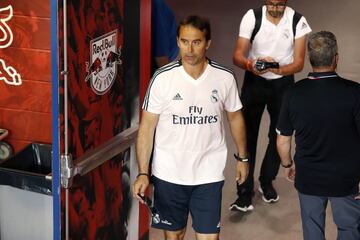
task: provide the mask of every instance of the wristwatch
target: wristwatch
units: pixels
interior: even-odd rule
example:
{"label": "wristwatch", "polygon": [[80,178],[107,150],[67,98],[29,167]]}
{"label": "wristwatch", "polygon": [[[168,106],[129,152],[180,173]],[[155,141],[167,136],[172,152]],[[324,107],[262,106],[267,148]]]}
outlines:
{"label": "wristwatch", "polygon": [[244,156],[246,157],[241,157],[240,158],[239,153],[235,154],[234,155],[234,156],[237,161],[244,162],[248,162],[249,160],[248,155]]}

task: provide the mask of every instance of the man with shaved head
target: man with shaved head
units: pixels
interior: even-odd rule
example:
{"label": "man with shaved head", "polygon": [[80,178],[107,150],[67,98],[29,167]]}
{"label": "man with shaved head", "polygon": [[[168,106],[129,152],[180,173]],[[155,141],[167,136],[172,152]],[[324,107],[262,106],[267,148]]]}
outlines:
{"label": "man with shaved head", "polygon": [[270,126],[268,134],[269,141],[262,164],[259,178],[260,184],[258,189],[264,201],[268,203],[278,202],[279,197],[272,184],[275,179],[279,169],[280,160],[276,148],[276,135],[275,128],[280,108],[283,92],[294,83],[294,74],[303,70],[306,45],[306,36],[311,30],[305,18],[288,6],[286,0],[265,0],[262,7],[255,9],[251,9],[243,16],[240,26],[239,35],[233,57],[234,64],[246,71],[241,93],[241,100],[244,106],[243,110],[246,124],[250,171],[246,183],[237,186],[238,199],[230,205],[230,210],[245,211],[253,210],[252,199],[254,192],[254,176],[257,142],[259,127],[264,110],[266,106],[270,116]]}

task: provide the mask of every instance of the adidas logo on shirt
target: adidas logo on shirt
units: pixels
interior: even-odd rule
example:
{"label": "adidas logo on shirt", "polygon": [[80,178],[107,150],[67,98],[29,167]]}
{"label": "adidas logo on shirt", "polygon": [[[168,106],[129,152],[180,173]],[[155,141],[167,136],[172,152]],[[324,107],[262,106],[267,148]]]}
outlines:
{"label": "adidas logo on shirt", "polygon": [[308,27],[306,23],[304,22],[303,21],[302,28],[300,29],[304,29]]}
{"label": "adidas logo on shirt", "polygon": [[173,98],[173,100],[183,100],[183,99],[179,93],[177,93]]}

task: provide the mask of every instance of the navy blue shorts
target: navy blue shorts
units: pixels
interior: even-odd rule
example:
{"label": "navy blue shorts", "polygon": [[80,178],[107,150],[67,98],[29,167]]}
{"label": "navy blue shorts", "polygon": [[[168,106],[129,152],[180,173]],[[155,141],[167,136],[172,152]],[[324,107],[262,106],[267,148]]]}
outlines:
{"label": "navy blue shorts", "polygon": [[153,220],[151,224],[152,227],[170,231],[177,231],[186,227],[189,213],[190,211],[195,232],[205,234],[212,234],[220,232],[222,190],[225,181],[198,185],[183,185],[175,184],[153,177],[154,193],[154,206],[160,217],[155,221]]}

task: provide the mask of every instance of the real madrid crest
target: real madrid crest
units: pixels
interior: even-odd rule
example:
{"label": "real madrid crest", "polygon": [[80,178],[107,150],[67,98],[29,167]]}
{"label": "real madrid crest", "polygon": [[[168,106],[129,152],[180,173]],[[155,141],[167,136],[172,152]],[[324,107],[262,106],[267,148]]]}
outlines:
{"label": "real madrid crest", "polygon": [[218,102],[219,98],[218,92],[215,88],[214,91],[213,89],[210,97],[211,101],[211,102],[215,103]]}
{"label": "real madrid crest", "polygon": [[115,30],[90,41],[90,64],[87,64],[87,75],[85,81],[91,80],[90,84],[94,92],[98,95],[102,95],[106,93],[111,87],[115,81],[117,75],[117,71],[118,65],[122,65],[121,56],[121,47],[118,47],[117,42],[118,34],[117,30]]}

